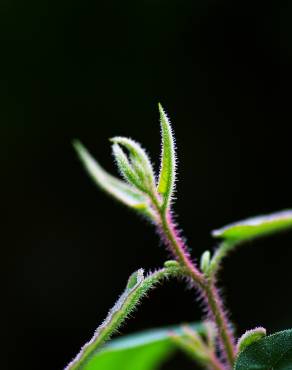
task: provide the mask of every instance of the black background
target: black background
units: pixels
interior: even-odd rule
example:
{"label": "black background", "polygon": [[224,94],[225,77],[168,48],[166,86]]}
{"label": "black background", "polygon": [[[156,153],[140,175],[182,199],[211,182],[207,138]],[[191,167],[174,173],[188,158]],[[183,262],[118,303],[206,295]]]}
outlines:
{"label": "black background", "polygon": [[[172,119],[177,139],[179,163],[176,210],[182,227],[195,257],[214,245],[209,230],[235,220],[292,206],[291,153],[291,126],[292,6],[288,1],[264,2],[145,0],[136,1],[84,0],[35,1],[3,0],[0,5],[1,57],[1,154],[1,221],[2,319],[2,336],[6,343],[3,369],[62,369],[92,333],[122,290],[130,273],[140,267],[151,269],[161,266],[166,255],[153,229],[134,214],[98,191],[84,173],[71,147],[71,139],[80,138],[103,166],[114,172],[108,138],[114,135],[125,135],[137,139],[148,149],[157,168],[160,148],[157,102],[161,101]],[[239,333],[258,325],[266,326],[270,332],[291,326],[291,280],[292,234],[286,234],[252,243],[226,260],[220,283]],[[120,333],[201,318],[194,292],[186,291],[182,283],[171,282],[154,291]],[[165,370],[193,368],[187,362],[165,364]]]}

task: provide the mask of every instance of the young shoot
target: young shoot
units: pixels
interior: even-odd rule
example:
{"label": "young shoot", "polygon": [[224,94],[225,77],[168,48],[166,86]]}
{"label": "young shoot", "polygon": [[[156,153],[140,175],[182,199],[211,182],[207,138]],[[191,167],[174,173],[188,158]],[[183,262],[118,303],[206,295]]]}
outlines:
{"label": "young shoot", "polygon": [[[147,218],[158,230],[163,242],[173,258],[164,262],[164,267],[145,275],[143,268],[131,275],[125,289],[103,322],[96,330],[91,340],[82,347],[79,353],[67,366],[65,370],[156,370],[162,362],[176,347],[183,351],[203,369],[214,370],[247,370],[252,369],[265,370],[272,369],[277,370],[292,369],[292,330],[286,330],[266,337],[266,328],[258,327],[248,331],[239,339],[231,322],[217,285],[217,275],[225,257],[247,241],[292,228],[292,210],[287,210],[264,216],[252,218],[231,224],[212,232],[213,237],[222,240],[212,253],[207,249],[201,257],[199,267],[194,261],[185,242],[172,219],[176,176],[176,150],[174,133],[167,114],[159,103],[160,125],[162,139],[160,171],[156,176],[149,156],[139,143],[126,137],[115,137],[111,139],[113,155],[121,178],[111,175],[96,161],[79,141],[74,141],[74,147],[86,171],[100,189],[121,203]],[[126,320],[147,293],[158,284],[171,278],[182,278],[198,292],[204,303],[202,322],[145,332],[132,336],[127,336],[107,342]]]}

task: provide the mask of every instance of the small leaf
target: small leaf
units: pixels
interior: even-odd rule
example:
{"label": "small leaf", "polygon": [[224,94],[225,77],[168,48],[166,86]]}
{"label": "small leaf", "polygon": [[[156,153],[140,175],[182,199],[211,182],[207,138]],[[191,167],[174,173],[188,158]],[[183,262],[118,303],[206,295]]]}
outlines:
{"label": "small leaf", "polygon": [[284,370],[292,370],[292,330],[285,330],[263,338],[252,344],[238,354],[235,366],[235,370]]}
{"label": "small leaf", "polygon": [[175,267],[176,267],[176,268],[180,266],[179,262],[178,262],[175,260],[169,260],[164,262],[164,267],[168,268]]}
{"label": "small leaf", "polygon": [[126,288],[126,290],[130,290],[132,289],[143,280],[143,271],[141,270],[139,270],[135,272],[129,277],[128,282]]}
{"label": "small leaf", "polygon": [[271,214],[247,219],[243,221],[237,222],[226,226],[220,229],[213,231],[212,236],[222,238],[228,240],[239,242],[256,238],[281,231],[292,227],[292,210],[286,210]]}
{"label": "small leaf", "polygon": [[237,346],[238,352],[241,352],[253,343],[261,339],[266,336],[266,329],[261,327],[257,327],[257,328],[250,330],[243,334],[239,340]]}
{"label": "small leaf", "polygon": [[65,370],[76,370],[83,369],[85,365],[91,359],[93,355],[119,328],[138,305],[142,297],[161,280],[169,277],[178,275],[182,269],[175,267],[164,268],[157,271],[144,278],[143,269],[139,270],[130,276],[125,290],[111,310],[109,312],[105,320],[96,330],[91,340],[82,347],[79,353],[71,363],[67,366]]}
{"label": "small leaf", "polygon": [[152,193],[155,188],[155,177],[151,162],[147,154],[140,144],[131,139],[123,137],[115,137],[110,140],[115,144],[118,144],[124,147],[129,151],[130,163],[132,167],[137,179],[139,179],[139,188],[143,183],[143,190],[147,193]]}
{"label": "small leaf", "polygon": [[163,205],[165,209],[169,207],[174,190],[176,174],[176,162],[175,143],[170,122],[165,112],[159,103],[160,121],[161,125],[162,143],[161,165],[158,185],[157,189],[159,194],[161,194],[163,198]]}
{"label": "small leaf", "polygon": [[73,143],[75,149],[80,159],[88,173],[93,180],[99,187],[101,189],[127,206],[136,210],[143,214],[144,214],[152,219],[156,218],[151,209],[148,198],[143,194],[132,186],[122,181],[106,172],[90,154],[87,150],[80,142],[76,140]]}
{"label": "small leaf", "polygon": [[[156,370],[160,364],[166,360],[174,351],[176,349],[175,345],[170,338],[169,333],[174,332],[178,335],[183,335],[182,329],[178,326],[174,326],[158,329],[154,329],[122,337],[111,341],[92,357],[90,361],[86,363],[82,370]],[[191,327],[202,333],[204,329],[203,326],[199,324],[191,324]]]}
{"label": "small leaf", "polygon": [[210,263],[211,255],[209,250],[206,250],[202,255],[201,257],[200,264],[201,271],[204,273],[207,273],[209,268]]}
{"label": "small leaf", "polygon": [[133,168],[126,155],[118,144],[114,144],[112,147],[113,153],[114,156],[118,167],[121,174],[125,179],[128,182],[138,189],[143,191],[145,190],[138,175]]}

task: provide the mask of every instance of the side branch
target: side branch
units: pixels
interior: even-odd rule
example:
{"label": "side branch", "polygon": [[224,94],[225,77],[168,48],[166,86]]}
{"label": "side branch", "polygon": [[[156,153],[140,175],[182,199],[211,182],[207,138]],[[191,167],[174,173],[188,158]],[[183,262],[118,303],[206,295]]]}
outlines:
{"label": "side branch", "polygon": [[176,276],[182,273],[182,269],[178,266],[170,266],[157,271],[144,278],[144,271],[141,269],[131,275],[128,281],[127,287],[114,306],[109,312],[108,315],[102,324],[96,330],[91,340],[84,345],[79,353],[68,365],[64,370],[82,370],[87,362],[94,354],[118,329],[122,325],[129,315],[137,306],[143,296],[160,281],[171,276]]}
{"label": "side branch", "polygon": [[213,280],[202,274],[199,270],[192,262],[188,252],[183,242],[179,236],[172,221],[170,211],[164,215],[160,210],[161,226],[161,230],[162,236],[169,248],[183,268],[186,275],[189,276],[205,298],[205,302],[211,318],[215,323],[217,328],[221,346],[224,356],[231,369],[233,367],[236,354],[236,352],[233,335],[231,329],[231,324],[229,323],[224,311],[222,299],[221,298]]}

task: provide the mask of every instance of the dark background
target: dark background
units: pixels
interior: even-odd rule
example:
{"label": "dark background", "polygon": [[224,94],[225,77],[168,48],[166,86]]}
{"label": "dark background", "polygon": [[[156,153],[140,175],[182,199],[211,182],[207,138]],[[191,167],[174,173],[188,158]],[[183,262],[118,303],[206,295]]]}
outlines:
{"label": "dark background", "polygon": [[[161,266],[166,255],[153,229],[135,215],[97,190],[84,173],[71,147],[71,139],[80,138],[107,170],[114,171],[108,139],[114,135],[125,135],[135,138],[147,147],[157,168],[160,148],[157,102],[161,101],[172,119],[177,139],[179,163],[176,210],[195,257],[214,245],[209,230],[235,220],[292,206],[291,145],[292,7],[288,1],[266,2],[245,2],[196,0],[172,1],[153,0],[143,1],[78,0],[38,1],[3,0],[0,5],[1,57],[1,127],[1,269],[3,274],[1,336],[6,341],[3,369],[61,370],[93,332],[124,287],[129,274],[140,267],[151,269]],[[292,326],[291,307],[291,280],[292,234],[287,233],[250,244],[226,260],[220,283],[224,285],[224,294],[239,333],[258,325],[266,326],[269,332]],[[170,282],[165,286],[153,291],[121,332],[126,333],[145,328],[199,319],[201,314],[192,291],[186,291],[182,283]],[[165,365],[165,370],[193,368],[186,362]]]}

